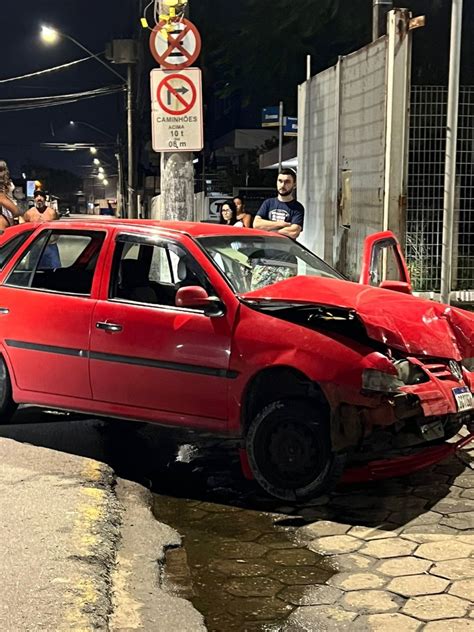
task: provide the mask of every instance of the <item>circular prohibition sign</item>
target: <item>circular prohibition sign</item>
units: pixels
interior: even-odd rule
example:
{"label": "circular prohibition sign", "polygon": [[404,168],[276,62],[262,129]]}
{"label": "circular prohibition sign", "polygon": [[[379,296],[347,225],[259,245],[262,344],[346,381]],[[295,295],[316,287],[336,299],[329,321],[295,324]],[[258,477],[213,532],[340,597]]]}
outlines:
{"label": "circular prohibition sign", "polygon": [[[194,107],[197,97],[197,91],[192,81],[185,76],[178,73],[167,75],[159,84],[157,90],[157,99],[160,106],[165,112],[171,115],[178,116],[186,114]],[[173,108],[171,104],[171,96],[173,96],[182,107],[181,109]],[[173,86],[170,82],[174,80],[179,80],[183,84],[179,87]],[[167,99],[163,99],[163,91],[167,94]],[[192,94],[186,98],[188,91]]]}
{"label": "circular prohibition sign", "polygon": [[[192,65],[199,56],[202,44],[200,34],[196,26],[188,20],[183,18],[175,24],[175,31],[170,33],[166,31],[167,22],[163,20],[153,28],[149,42],[152,55],[161,66],[168,69],[180,70]],[[162,35],[166,32],[166,36]]]}

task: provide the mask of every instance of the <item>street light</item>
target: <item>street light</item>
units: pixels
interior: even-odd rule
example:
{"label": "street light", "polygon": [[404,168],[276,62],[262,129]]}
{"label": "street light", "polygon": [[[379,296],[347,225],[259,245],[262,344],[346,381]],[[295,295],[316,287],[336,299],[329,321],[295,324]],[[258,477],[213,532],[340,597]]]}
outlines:
{"label": "street light", "polygon": [[[111,66],[73,37],[49,25],[41,25],[41,38],[46,44],[50,45],[54,44],[61,38],[69,40],[92,57],[117,77],[126,88],[127,98],[127,130],[128,152],[128,198],[127,202],[128,210],[128,216],[132,217],[133,210],[132,206],[133,196],[133,178],[134,174],[133,153],[133,118],[132,113],[133,109],[132,90],[132,75],[131,64],[128,64],[127,75],[127,80]],[[91,148],[91,154],[97,153],[96,148]]]}
{"label": "street light", "polygon": [[79,121],[71,120],[69,123],[71,127],[76,127],[74,126],[80,125],[85,126],[93,130],[98,132],[106,137],[115,141],[116,140],[114,136],[107,132],[85,121]]}
{"label": "street light", "polygon": [[93,146],[92,145],[89,149],[91,154],[95,155],[96,153],[97,155],[97,148]]}
{"label": "street light", "polygon": [[59,38],[58,32],[54,29],[45,25],[44,24],[41,28],[41,37],[45,43],[50,44],[54,44]]}
{"label": "street light", "polygon": [[93,161],[94,165],[100,165],[100,160],[97,158],[96,157]]}
{"label": "street light", "polygon": [[42,41],[49,45],[53,45],[57,43],[60,38],[68,39],[70,41],[80,48],[95,59],[102,65],[115,75],[125,84],[125,78],[97,55],[91,51],[73,37],[53,27],[46,25],[42,25],[40,33]]}

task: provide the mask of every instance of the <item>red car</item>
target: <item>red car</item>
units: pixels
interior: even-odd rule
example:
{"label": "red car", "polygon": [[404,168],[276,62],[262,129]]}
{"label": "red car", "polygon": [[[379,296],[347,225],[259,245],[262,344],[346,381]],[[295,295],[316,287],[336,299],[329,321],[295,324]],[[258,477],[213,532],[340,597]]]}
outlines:
{"label": "red car", "polygon": [[[4,422],[12,415],[17,404],[24,403],[191,428],[241,440],[243,461],[266,492],[283,499],[303,499],[322,493],[341,473],[346,457],[356,455],[367,436],[384,428],[391,447],[439,443],[473,421],[474,358],[474,314],[412,296],[407,269],[394,235],[384,232],[367,239],[361,284],[350,282],[320,259],[291,239],[266,232],[207,224],[116,220],[24,224],[7,230],[0,238],[0,411]],[[379,282],[383,271],[391,280]]]}

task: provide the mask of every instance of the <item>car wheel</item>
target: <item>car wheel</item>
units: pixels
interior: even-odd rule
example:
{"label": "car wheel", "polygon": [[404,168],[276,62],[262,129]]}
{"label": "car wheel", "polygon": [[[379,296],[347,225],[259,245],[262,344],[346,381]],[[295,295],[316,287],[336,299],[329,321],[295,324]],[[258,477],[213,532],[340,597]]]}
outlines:
{"label": "car wheel", "polygon": [[279,499],[291,501],[300,501],[318,496],[332,487],[341,476],[344,465],[344,458],[332,452],[328,417],[323,410],[309,400],[286,399],[272,403],[257,415],[251,423],[246,437],[246,445],[250,466],[255,479],[266,492]]}
{"label": "car wheel", "polygon": [[11,383],[7,367],[3,359],[0,357],[0,423],[8,423],[15,412],[17,408],[17,404],[13,401]]}

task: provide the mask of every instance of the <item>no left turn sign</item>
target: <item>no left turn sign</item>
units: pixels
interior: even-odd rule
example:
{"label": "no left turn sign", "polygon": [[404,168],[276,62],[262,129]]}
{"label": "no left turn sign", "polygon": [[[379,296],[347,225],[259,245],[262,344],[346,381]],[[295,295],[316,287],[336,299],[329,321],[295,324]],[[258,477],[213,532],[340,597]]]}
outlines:
{"label": "no left turn sign", "polygon": [[197,27],[187,19],[183,19],[173,25],[173,30],[169,32],[166,29],[166,21],[160,22],[153,30],[150,37],[150,49],[154,58],[162,67],[170,69],[179,70],[191,66],[198,57],[201,50],[201,38]]}

